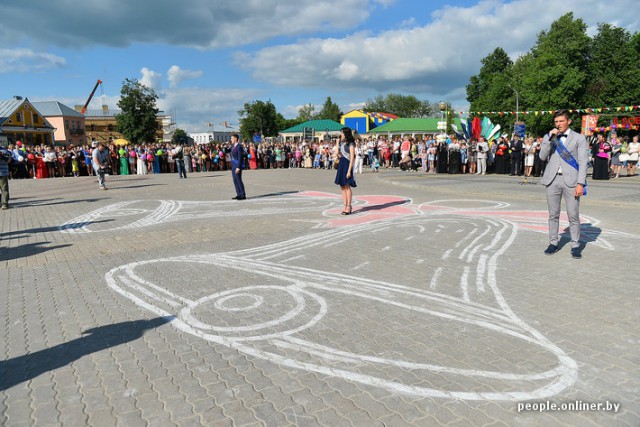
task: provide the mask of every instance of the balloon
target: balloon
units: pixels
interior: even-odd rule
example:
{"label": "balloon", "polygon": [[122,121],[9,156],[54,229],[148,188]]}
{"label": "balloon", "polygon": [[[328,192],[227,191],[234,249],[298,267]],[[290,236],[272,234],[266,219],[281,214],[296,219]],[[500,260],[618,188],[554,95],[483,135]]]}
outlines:
{"label": "balloon", "polygon": [[24,161],[24,157],[22,156],[18,156],[18,160],[19,162],[23,162]]}
{"label": "balloon", "polygon": [[252,157],[252,156],[250,153],[247,157],[249,158],[247,159],[251,159]]}

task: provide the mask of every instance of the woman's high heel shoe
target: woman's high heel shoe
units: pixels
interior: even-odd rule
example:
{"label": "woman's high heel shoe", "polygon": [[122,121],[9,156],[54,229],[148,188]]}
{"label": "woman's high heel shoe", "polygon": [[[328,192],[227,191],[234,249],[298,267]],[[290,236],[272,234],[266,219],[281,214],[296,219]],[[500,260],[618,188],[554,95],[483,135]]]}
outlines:
{"label": "woman's high heel shoe", "polygon": [[342,215],[350,215],[352,212],[352,208],[351,206],[347,206],[347,210],[342,212]]}

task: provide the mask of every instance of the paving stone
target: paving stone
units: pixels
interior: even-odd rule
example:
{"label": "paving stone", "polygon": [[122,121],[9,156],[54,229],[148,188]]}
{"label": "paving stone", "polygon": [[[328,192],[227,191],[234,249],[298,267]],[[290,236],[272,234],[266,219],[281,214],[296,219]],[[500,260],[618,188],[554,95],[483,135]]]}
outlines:
{"label": "paving stone", "polygon": [[[537,185],[521,185],[514,177],[428,175],[390,170],[359,175],[352,217],[339,216],[341,201],[330,170],[246,171],[249,200],[234,202],[229,173],[192,174],[186,181],[171,175],[107,177],[111,191],[98,194],[92,178],[11,181],[16,207],[0,214],[0,306],[0,425],[183,426],[369,426],[482,425],[487,426],[640,425],[638,364],[640,348],[637,271],[623,269],[593,269],[593,265],[633,265],[640,240],[640,178],[590,183],[590,195],[582,201],[584,260],[571,260],[566,243],[552,258],[542,254],[547,239],[544,189]],[[618,412],[517,412],[512,392],[532,393],[522,401],[589,402],[615,401],[623,408]],[[558,355],[576,365],[573,378],[559,380],[552,396],[536,397],[552,380],[529,377],[558,368]],[[464,393],[493,393],[494,397],[464,399]],[[64,229],[65,222],[83,223],[87,228]],[[502,374],[525,376],[520,380],[506,379]],[[162,320],[167,312],[177,318]]]}

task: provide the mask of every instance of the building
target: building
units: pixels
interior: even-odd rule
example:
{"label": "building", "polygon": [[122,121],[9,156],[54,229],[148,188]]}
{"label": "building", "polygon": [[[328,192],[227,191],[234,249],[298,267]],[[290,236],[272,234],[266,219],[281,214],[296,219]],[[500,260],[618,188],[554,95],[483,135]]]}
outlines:
{"label": "building", "polygon": [[292,127],[279,132],[279,136],[283,138],[286,141],[311,141],[318,142],[334,138],[339,138],[343,125],[332,120],[323,119],[325,120],[311,120]]}
{"label": "building", "polygon": [[[124,139],[123,135],[116,131],[117,124],[116,115],[120,114],[122,110],[111,110],[104,104],[102,110],[87,110],[85,113],[85,127],[88,142],[94,140],[99,142],[108,143],[117,139]],[[156,141],[144,141],[148,143],[155,143],[159,142],[166,143],[170,142],[173,131],[174,123],[172,115],[158,114],[156,118],[157,124]],[[82,107],[75,107],[77,109]]]}
{"label": "building", "polygon": [[[377,135],[398,136],[409,136],[418,137],[426,135],[434,135],[439,134],[442,132],[438,127],[438,123],[442,119],[434,118],[399,118],[382,126],[377,127],[371,131],[371,134]],[[460,118],[453,118],[452,123],[457,129],[461,129]]]}
{"label": "building", "polygon": [[16,96],[9,100],[0,101],[0,134],[9,144],[21,141],[27,145],[53,145],[55,128],[34,106],[28,99],[20,96]]}
{"label": "building", "polygon": [[212,131],[193,133],[188,134],[193,140],[194,143],[199,145],[203,144],[207,144],[212,142],[223,143],[231,142],[231,135],[236,132],[228,131],[218,131],[212,130]]}
{"label": "building", "polygon": [[341,122],[343,126],[346,126],[356,131],[361,134],[366,134],[377,127],[390,122],[398,118],[398,116],[389,113],[375,112],[371,112],[356,109],[344,114],[341,118]]}
{"label": "building", "polygon": [[87,138],[85,132],[85,116],[69,107],[56,101],[47,101],[43,102],[32,102],[32,104],[49,123],[55,128],[54,137],[56,145],[66,146],[71,145],[77,146],[87,144]]}

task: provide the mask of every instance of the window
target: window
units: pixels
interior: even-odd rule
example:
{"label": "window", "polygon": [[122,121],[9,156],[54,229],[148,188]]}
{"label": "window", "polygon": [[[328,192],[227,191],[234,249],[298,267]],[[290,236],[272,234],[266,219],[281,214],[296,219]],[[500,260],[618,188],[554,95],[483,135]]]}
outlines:
{"label": "window", "polygon": [[22,121],[21,116],[21,115],[18,111],[16,114],[16,120],[17,122],[21,122]]}
{"label": "window", "polygon": [[39,118],[38,114],[34,113],[33,116],[33,123],[35,123],[33,124],[38,123],[39,119]]}
{"label": "window", "polygon": [[67,120],[65,120],[65,129],[69,129],[69,121]]}

